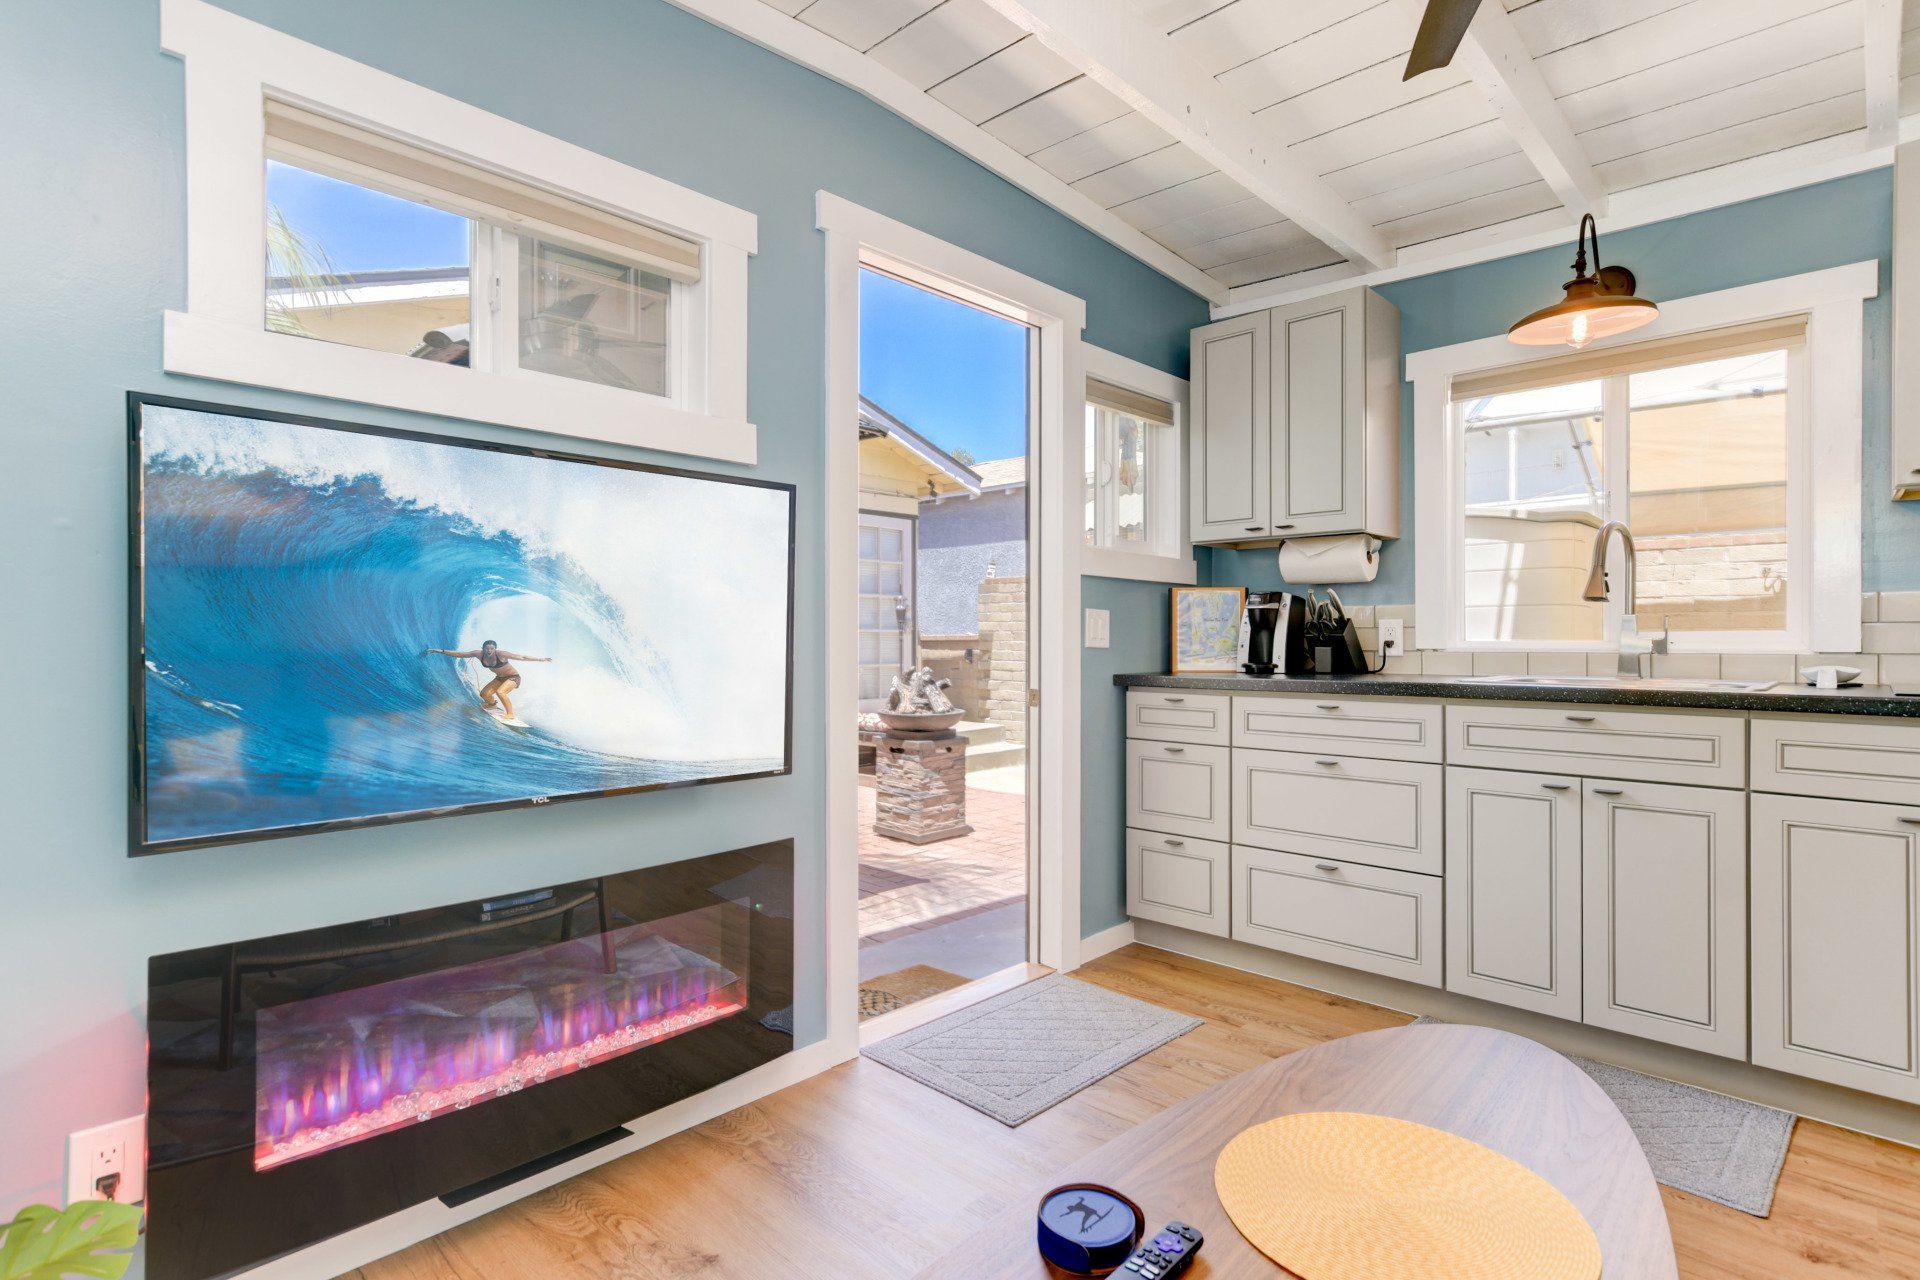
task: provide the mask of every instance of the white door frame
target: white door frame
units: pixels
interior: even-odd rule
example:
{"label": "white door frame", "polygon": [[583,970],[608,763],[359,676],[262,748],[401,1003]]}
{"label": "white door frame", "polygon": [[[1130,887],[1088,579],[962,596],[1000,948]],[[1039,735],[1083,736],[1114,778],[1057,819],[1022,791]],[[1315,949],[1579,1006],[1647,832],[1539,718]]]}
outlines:
{"label": "white door frame", "polygon": [[1083,468],[1079,456],[1085,390],[1081,341],[1086,309],[1082,299],[822,190],[816,196],[816,224],[825,234],[826,303],[825,456],[826,643],[823,754],[827,764],[827,1024],[829,1041],[846,1058],[858,1053],[858,873],[857,756],[852,728],[857,714],[857,570],[859,335],[860,268],[876,266],[1034,327],[1039,381],[1029,454],[1029,482],[1038,497],[1037,556],[1029,555],[1030,681],[1046,694],[1029,724],[1039,784],[1029,797],[1029,819],[1039,850],[1039,962],[1062,972],[1078,967],[1080,950],[1080,581],[1076,554],[1081,538]]}

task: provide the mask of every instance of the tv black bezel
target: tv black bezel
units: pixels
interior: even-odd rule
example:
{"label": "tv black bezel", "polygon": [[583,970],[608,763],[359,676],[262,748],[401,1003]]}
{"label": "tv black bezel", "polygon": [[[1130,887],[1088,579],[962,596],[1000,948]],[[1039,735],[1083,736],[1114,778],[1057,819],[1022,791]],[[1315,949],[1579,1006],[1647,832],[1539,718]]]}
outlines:
{"label": "tv black bezel", "polygon": [[[252,407],[128,391],[128,537],[130,753],[128,856],[132,857],[480,813],[539,807],[565,802],[785,776],[793,774],[796,551],[798,488],[792,483],[723,474],[524,445],[367,424]],[[782,491],[787,495],[786,657],[782,767],[776,769],[498,801],[489,801],[156,841],[147,839],[147,778],[144,555],[145,516],[141,438],[142,409],[149,406],[247,418],[446,446]]]}

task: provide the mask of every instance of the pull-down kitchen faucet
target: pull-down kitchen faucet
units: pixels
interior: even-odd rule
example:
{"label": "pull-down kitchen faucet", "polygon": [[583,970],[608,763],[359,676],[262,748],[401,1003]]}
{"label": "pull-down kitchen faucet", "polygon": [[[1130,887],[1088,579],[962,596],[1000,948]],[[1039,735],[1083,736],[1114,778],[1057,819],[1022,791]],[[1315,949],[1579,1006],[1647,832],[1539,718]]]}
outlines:
{"label": "pull-down kitchen faucet", "polygon": [[1666,654],[1671,626],[1663,620],[1663,634],[1643,649],[1637,635],[1636,600],[1637,551],[1631,531],[1624,522],[1609,519],[1599,527],[1593,541],[1589,577],[1582,597],[1589,602],[1605,602],[1610,594],[1606,569],[1609,536],[1617,533],[1623,549],[1625,564],[1625,592],[1617,670],[1621,676],[1637,677],[1641,674],[1639,660],[1643,652]]}

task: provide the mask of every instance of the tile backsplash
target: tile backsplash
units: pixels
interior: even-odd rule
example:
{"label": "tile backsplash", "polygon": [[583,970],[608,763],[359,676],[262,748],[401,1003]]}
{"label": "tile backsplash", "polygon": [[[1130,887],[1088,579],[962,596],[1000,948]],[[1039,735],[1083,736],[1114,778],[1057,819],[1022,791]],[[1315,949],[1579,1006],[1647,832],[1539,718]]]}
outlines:
{"label": "tile backsplash", "polygon": [[[1797,655],[1681,653],[1651,656],[1653,676],[1791,681],[1802,667],[1825,664],[1860,667],[1862,683],[1920,688],[1920,591],[1868,592],[1862,597],[1863,649],[1862,653]],[[1474,675],[1519,674],[1553,675],[1614,674],[1618,664],[1613,652],[1586,653],[1515,651],[1483,652],[1422,649],[1413,625],[1413,605],[1350,605],[1348,609],[1371,660],[1378,662],[1378,625],[1381,619],[1402,619],[1408,652],[1388,661],[1389,674]]]}

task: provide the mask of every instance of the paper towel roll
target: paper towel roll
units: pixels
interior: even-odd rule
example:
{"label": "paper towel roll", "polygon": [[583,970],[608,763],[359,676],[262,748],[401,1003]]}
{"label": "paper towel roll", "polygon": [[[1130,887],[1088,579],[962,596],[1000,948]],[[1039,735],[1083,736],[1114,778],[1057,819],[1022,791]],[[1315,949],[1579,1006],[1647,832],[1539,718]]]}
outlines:
{"label": "paper towel roll", "polygon": [[1369,582],[1377,576],[1379,540],[1365,535],[1341,535],[1337,536],[1295,539],[1283,542],[1278,553],[1278,568],[1285,582],[1299,586]]}

